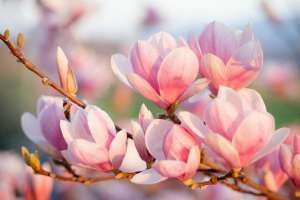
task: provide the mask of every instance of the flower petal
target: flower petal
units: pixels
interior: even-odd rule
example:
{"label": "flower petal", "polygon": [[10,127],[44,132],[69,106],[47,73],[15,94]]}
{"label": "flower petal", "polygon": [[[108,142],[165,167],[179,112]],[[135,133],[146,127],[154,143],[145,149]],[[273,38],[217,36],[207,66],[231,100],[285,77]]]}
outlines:
{"label": "flower petal", "polygon": [[194,176],[196,172],[199,167],[201,155],[200,150],[198,146],[193,146],[190,150],[189,156],[187,161],[186,166],[185,172],[184,179],[186,179],[190,178]]}
{"label": "flower petal", "polygon": [[227,80],[226,71],[227,71],[226,67],[221,59],[212,54],[204,54],[200,62],[200,71],[201,75],[207,78],[210,82],[210,86],[214,93],[216,94],[218,89],[220,85],[227,85]]}
{"label": "flower petal", "polygon": [[120,54],[116,54],[111,57],[111,62],[112,70],[117,77],[126,85],[131,88],[131,86],[127,79],[126,75],[133,72],[133,70],[131,64],[130,65],[128,58]]}
{"label": "flower petal", "polygon": [[272,136],[267,144],[258,152],[256,154],[251,161],[250,165],[252,163],[253,163],[263,157],[271,153],[275,150],[286,140],[289,135],[290,131],[288,128],[281,128],[277,130],[272,134]]}
{"label": "flower petal", "polygon": [[208,132],[209,131],[206,126],[205,128],[204,122],[200,120],[197,116],[189,112],[183,111],[178,113],[178,118],[179,118],[181,122],[181,126],[188,130],[189,132],[193,133],[199,137],[199,139],[203,140],[205,136]]}
{"label": "flower petal", "polygon": [[241,46],[228,62],[226,68],[227,66],[227,70],[228,82],[229,86],[235,89],[239,89],[245,87],[247,87],[257,76],[261,68],[263,60],[263,55],[262,50],[259,43],[255,41],[251,41]]}
{"label": "flower petal", "polygon": [[134,73],[138,74],[138,75],[144,79],[157,91],[158,91],[157,80],[156,78],[158,70],[159,65],[161,61],[161,59],[158,50],[153,47],[150,43],[143,41],[139,41],[135,43],[131,49],[130,54],[130,59]]}
{"label": "flower petal", "polygon": [[180,97],[178,100],[180,102],[181,102],[193,96],[201,91],[207,87],[209,83],[208,79],[204,78],[200,79],[198,79],[192,83]]}
{"label": "flower petal", "polygon": [[203,53],[203,54],[210,53],[215,55],[222,59],[224,63],[226,63],[235,51],[238,46],[238,41],[236,36],[234,32],[226,26],[224,24],[216,22],[211,22],[213,23],[208,24],[200,36],[199,40],[201,49]]}
{"label": "flower petal", "polygon": [[158,94],[149,83],[138,75],[133,73],[127,76],[130,83],[134,89],[146,98],[152,101],[159,106],[163,108],[165,108],[169,105],[165,103]]}
{"label": "flower petal", "polygon": [[240,90],[239,89],[238,93],[241,97],[242,102],[243,106],[243,107],[246,112],[252,110],[256,110],[262,112],[267,112],[266,107],[262,98],[260,94],[256,91],[252,89],[246,88],[244,88]]}
{"label": "flower petal", "polygon": [[218,134],[213,133],[209,133],[206,138],[205,141],[206,144],[217,154],[221,157],[225,159],[225,161],[231,166],[229,167],[234,167],[238,168],[241,167],[240,162],[240,160],[238,152],[230,142],[226,139],[220,135]]}
{"label": "flower petal", "polygon": [[109,161],[108,152],[100,146],[94,143],[81,139],[77,139],[73,141],[68,148],[69,150],[76,159],[77,160],[81,161],[79,162],[85,165],[94,165],[102,163],[107,162]]}
{"label": "flower petal", "polygon": [[157,159],[162,160],[160,159],[165,159],[165,155],[164,154],[163,149],[165,138],[168,133],[173,126],[174,125],[170,122],[165,120],[158,119],[154,119],[148,127],[145,136],[145,143],[148,150],[151,155]]}
{"label": "flower petal", "polygon": [[162,98],[171,104],[175,102],[184,92],[188,87],[195,79],[197,75],[198,71],[198,60],[195,54],[189,49],[184,47],[182,48],[177,48],[172,51],[165,57],[160,66],[157,76],[160,94]]}
{"label": "flower petal", "polygon": [[131,173],[144,170],[147,168],[146,163],[147,162],[143,161],[138,153],[134,143],[132,139],[128,139],[127,150],[122,162],[121,166],[119,168],[122,172]]}
{"label": "flower petal", "polygon": [[161,55],[164,55],[173,49],[176,48],[177,44],[175,39],[169,33],[165,32],[159,32],[149,38],[148,41],[150,43],[154,46],[153,47],[157,48]]}
{"label": "flower petal", "polygon": [[136,147],[141,157],[145,160],[147,160],[151,159],[151,156],[149,154],[145,144],[145,138],[144,133],[141,126],[137,122],[133,121],[131,121],[132,129],[132,136]]}
{"label": "flower petal", "polygon": [[40,128],[39,123],[36,117],[30,113],[27,112],[23,114],[21,118],[21,125],[22,129],[27,137],[33,142],[37,144],[43,144],[47,143],[47,142],[42,133]]}
{"label": "flower petal", "polygon": [[293,174],[292,173],[292,164],[293,154],[291,149],[290,149],[288,145],[284,144],[282,144],[280,148],[279,157],[280,164],[283,170],[289,175]]}
{"label": "flower petal", "polygon": [[61,132],[60,125],[60,120],[64,120],[65,118],[63,111],[54,103],[47,106],[39,113],[38,117],[43,136],[50,144],[59,150],[63,150],[67,148],[67,145],[65,141]]}
{"label": "flower petal", "polygon": [[109,157],[112,163],[113,167],[117,169],[119,168],[126,153],[127,145],[127,134],[125,130],[121,130],[121,131],[117,133],[115,137],[111,143],[109,153]]}
{"label": "flower petal", "polygon": [[70,145],[70,144],[74,139],[72,133],[72,128],[70,122],[69,122],[65,120],[61,120],[60,123],[60,128],[65,141],[68,144],[66,145]]}
{"label": "flower petal", "polygon": [[147,105],[143,104],[142,105],[139,112],[139,117],[138,115],[139,122],[141,125],[143,129],[143,130],[147,130],[146,129],[153,119],[153,116],[151,112],[146,106]]}
{"label": "flower petal", "polygon": [[235,132],[232,141],[232,143],[239,153],[242,165],[247,164],[259,150],[267,144],[275,128],[274,119],[272,115],[268,113],[264,113],[253,111],[244,118]]}
{"label": "flower petal", "polygon": [[134,176],[130,181],[136,184],[155,184],[163,181],[167,179],[167,177],[164,177],[160,175],[157,171],[151,168],[151,169],[146,170],[139,173]]}
{"label": "flower petal", "polygon": [[166,177],[173,178],[180,176],[185,172],[186,167],[186,163],[182,162],[183,161],[173,160],[160,160],[162,161],[158,161],[153,164],[153,168],[158,171],[161,175]]}

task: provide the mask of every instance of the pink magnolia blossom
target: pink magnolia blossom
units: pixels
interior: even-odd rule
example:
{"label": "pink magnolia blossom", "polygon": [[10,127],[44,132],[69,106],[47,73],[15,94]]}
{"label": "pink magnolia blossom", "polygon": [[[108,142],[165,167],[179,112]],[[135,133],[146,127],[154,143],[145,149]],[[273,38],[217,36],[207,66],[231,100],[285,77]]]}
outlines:
{"label": "pink magnolia blossom", "polygon": [[145,143],[147,148],[149,152],[156,160],[151,169],[142,172],[133,177],[132,182],[146,184],[152,184],[166,179],[167,178],[177,178],[183,180],[190,178],[194,176],[199,166],[200,160],[200,142],[195,134],[190,133],[184,126],[178,125],[166,120],[158,119],[154,119],[149,125],[146,132],[145,137]]}
{"label": "pink magnolia blossom", "polygon": [[290,138],[290,144],[282,144],[280,148],[280,152],[279,156],[280,162],[282,168],[286,173],[293,181],[296,186],[300,188],[300,133],[300,129],[294,129],[296,130],[292,132],[292,138]]}
{"label": "pink magnolia blossom", "polygon": [[188,47],[185,41],[181,37],[176,41],[172,36],[165,32],[161,32],[152,36],[147,40],[139,41],[134,44],[130,50],[128,58],[120,54],[113,55],[111,61],[113,71],[126,85],[134,89],[146,98],[152,101],[162,108],[166,108],[173,104],[182,102],[184,100],[192,96],[207,86],[207,79],[200,79],[193,81],[196,79],[198,70],[198,61],[196,56]]}
{"label": "pink magnolia blossom", "polygon": [[225,167],[238,169],[247,166],[273,151],[288,137],[289,129],[285,128],[282,128],[275,131],[274,117],[266,111],[265,105],[260,95],[254,90],[245,88],[239,91],[234,91],[232,88],[220,87],[220,89],[217,97],[210,102],[205,111],[204,120],[207,130],[198,125],[204,123],[191,113],[185,112],[178,114],[191,120],[185,122],[195,130],[209,148],[214,152],[225,160]]}
{"label": "pink magnolia blossom", "polygon": [[132,140],[127,138],[127,134],[124,130],[117,132],[113,122],[106,112],[95,106],[90,105],[84,109],[80,109],[72,116],[70,121],[62,120],[60,125],[64,137],[67,143],[67,149],[61,152],[70,163],[77,165],[100,170],[101,171],[109,171],[115,169],[119,169],[125,172],[131,172],[144,170],[146,166],[145,162],[140,157]]}
{"label": "pink magnolia blossom", "polygon": [[151,155],[149,153],[146,146],[145,141],[145,134],[147,129],[149,125],[153,120],[153,116],[150,110],[143,104],[142,105],[140,109],[138,120],[138,122],[134,121],[131,122],[132,126],[132,134],[135,144],[140,155],[142,159],[146,161],[150,161],[153,159]]}
{"label": "pink magnolia blossom", "polygon": [[65,118],[63,106],[63,99],[58,97],[43,96],[38,99],[37,108],[37,114],[36,118],[32,113],[24,113],[21,118],[21,125],[24,132],[27,137],[32,141],[41,149],[45,152],[56,158],[60,158],[61,156],[60,151],[67,149],[67,144],[64,139],[60,127],[60,120],[66,119]]}
{"label": "pink magnolia blossom", "polygon": [[204,29],[199,38],[192,36],[189,39],[190,46],[197,55],[200,61],[200,74],[210,80],[210,88],[216,95],[220,85],[238,89],[248,86],[256,77],[262,65],[263,55],[259,42],[255,39],[251,28],[248,26],[241,32],[235,31],[220,23],[216,22],[212,22]]}

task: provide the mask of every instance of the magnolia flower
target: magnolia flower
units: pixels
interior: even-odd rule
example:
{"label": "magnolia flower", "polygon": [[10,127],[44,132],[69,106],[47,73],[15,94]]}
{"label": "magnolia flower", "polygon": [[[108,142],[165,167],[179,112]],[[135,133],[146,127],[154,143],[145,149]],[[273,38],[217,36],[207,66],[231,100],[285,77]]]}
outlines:
{"label": "magnolia flower", "polygon": [[131,181],[136,183],[149,184],[159,182],[168,178],[177,178],[183,180],[190,178],[194,176],[199,166],[200,160],[200,142],[195,134],[189,132],[184,126],[178,125],[166,120],[158,119],[154,119],[149,125],[146,132],[145,137],[145,143],[147,148],[149,152],[156,160],[151,169],[147,170],[136,175]]}
{"label": "magnolia flower", "polygon": [[60,127],[60,120],[66,119],[65,118],[63,106],[63,99],[58,97],[43,96],[38,99],[37,106],[37,117],[30,113],[24,113],[21,118],[21,125],[24,132],[27,137],[32,141],[41,149],[46,153],[56,158],[60,158],[61,156],[60,151],[66,149],[67,145],[63,137]]}
{"label": "magnolia flower", "polygon": [[62,119],[60,126],[65,140],[67,144],[67,149],[61,152],[70,163],[77,165],[100,170],[101,171],[109,171],[115,169],[119,169],[124,172],[131,172],[144,170],[146,166],[145,162],[140,157],[135,147],[134,143],[131,139],[127,139],[127,133],[123,130],[117,133],[113,122],[106,112],[95,106],[89,105],[84,109],[80,109],[72,116],[70,122]]}
{"label": "magnolia flower", "polygon": [[200,126],[203,122],[189,112],[183,112],[178,115],[182,117],[189,118],[191,120],[185,122],[196,131],[205,143],[211,150],[224,159],[225,163],[225,167],[238,169],[247,166],[273,151],[288,137],[289,129],[285,128],[282,128],[275,131],[274,117],[267,112],[263,101],[260,95],[255,90],[249,89],[243,89],[237,92],[232,89],[224,87],[220,87],[218,96],[209,103],[205,111],[204,120],[206,127]]}
{"label": "magnolia flower", "polygon": [[279,157],[282,170],[284,170],[289,177],[293,180],[294,184],[298,187],[300,187],[300,135],[298,130],[297,134],[295,131],[295,133],[293,132],[292,140],[290,141],[291,143],[290,145],[286,144],[281,145]]}
{"label": "magnolia flower", "polygon": [[131,122],[132,126],[132,134],[134,142],[140,155],[142,159],[146,161],[150,161],[152,160],[152,156],[149,153],[146,147],[145,140],[145,133],[149,125],[153,120],[153,116],[150,110],[143,104],[142,105],[140,109],[138,120],[138,122],[134,121]]}
{"label": "magnolia flower", "polygon": [[146,98],[152,101],[162,108],[167,108],[173,104],[179,103],[195,94],[207,86],[207,79],[201,79],[194,81],[196,79],[198,71],[198,61],[196,56],[188,47],[185,41],[180,37],[177,42],[170,34],[164,32],[160,32],[152,36],[147,40],[136,42],[132,47],[128,57],[118,54],[112,56],[111,62],[113,71],[118,77],[122,81],[128,86],[134,89]]}
{"label": "magnolia flower", "polygon": [[198,39],[192,35],[189,39],[190,46],[197,55],[200,60],[200,74],[210,80],[210,88],[215,95],[220,85],[238,89],[248,86],[256,77],[262,65],[263,55],[261,47],[258,41],[254,37],[254,35],[250,26],[246,27],[243,32],[233,31],[223,24],[216,22],[208,24]]}

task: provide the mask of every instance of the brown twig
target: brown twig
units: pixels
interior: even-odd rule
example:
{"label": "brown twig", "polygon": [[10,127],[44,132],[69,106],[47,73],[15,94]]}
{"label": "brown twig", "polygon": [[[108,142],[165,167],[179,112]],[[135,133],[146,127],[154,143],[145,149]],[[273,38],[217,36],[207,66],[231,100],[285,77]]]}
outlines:
{"label": "brown twig", "polygon": [[69,99],[71,101],[81,107],[84,108],[86,107],[86,104],[78,98],[68,93],[62,88],[59,86],[53,81],[45,74],[39,70],[37,66],[32,63],[29,59],[27,59],[20,49],[15,47],[13,43],[3,35],[1,34],[0,33],[0,38],[9,49],[10,51],[18,60],[20,62],[29,70],[38,76],[41,80],[44,85],[47,85],[51,87],[58,92]]}

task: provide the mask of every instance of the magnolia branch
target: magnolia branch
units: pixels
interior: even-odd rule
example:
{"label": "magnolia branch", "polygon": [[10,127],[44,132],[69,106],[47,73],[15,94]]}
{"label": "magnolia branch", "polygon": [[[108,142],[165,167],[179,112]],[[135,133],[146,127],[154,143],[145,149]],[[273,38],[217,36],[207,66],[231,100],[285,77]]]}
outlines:
{"label": "magnolia branch", "polygon": [[[258,184],[249,178],[233,170],[227,173],[221,169],[214,163],[208,161],[203,153],[202,154],[201,164],[198,171],[210,176],[209,181],[199,182],[194,182],[191,178],[183,183],[193,189],[203,188],[203,187],[208,185],[223,184],[236,191],[257,196],[264,196],[271,200],[286,200],[286,198],[269,190],[265,187]],[[5,34],[0,34],[0,39],[8,48],[12,54],[16,57],[18,62],[22,63],[26,68],[38,76],[41,80],[43,84],[52,88],[68,99],[68,100],[85,109],[86,104],[76,96],[68,93],[61,87],[49,78],[46,74],[39,70],[38,66],[34,65],[30,60],[26,58],[24,54],[21,50],[24,45],[24,36],[20,33],[17,40],[17,48],[9,39],[9,32],[5,30]],[[75,173],[70,165],[65,161],[59,161],[58,164],[62,165],[71,176],[63,176],[46,170],[41,167],[37,156],[28,152],[27,150],[22,149],[23,156],[27,164],[33,169],[36,174],[38,174],[50,177],[63,181],[80,182],[78,183],[89,184],[101,181],[116,179],[124,179],[122,178],[130,179],[135,174],[129,174],[121,172],[116,173],[113,175],[109,175],[101,177],[89,178],[83,177]],[[169,107],[166,111],[168,116],[164,115],[160,116],[162,118],[168,118],[175,123],[181,123],[175,114],[176,104]],[[243,189],[239,185],[239,183],[244,185],[258,192]],[[116,125],[117,131],[122,129]],[[221,176],[216,176],[215,174],[219,174]],[[228,182],[230,181],[235,183]]]}

